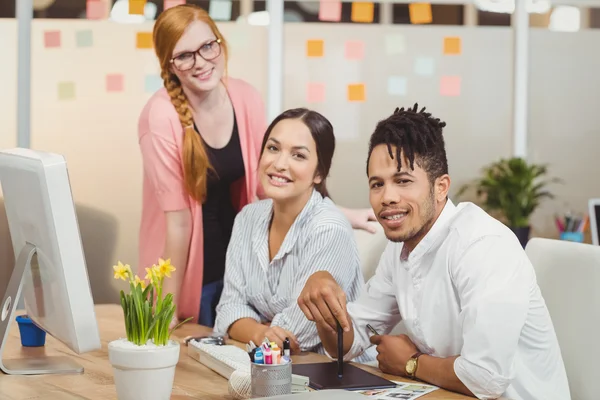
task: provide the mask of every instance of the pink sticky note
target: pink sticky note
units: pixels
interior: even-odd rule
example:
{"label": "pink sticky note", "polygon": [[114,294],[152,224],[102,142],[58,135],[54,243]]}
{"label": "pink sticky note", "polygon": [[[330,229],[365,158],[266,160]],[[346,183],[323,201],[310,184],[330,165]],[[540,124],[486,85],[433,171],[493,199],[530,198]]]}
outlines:
{"label": "pink sticky note", "polygon": [[44,33],[44,44],[46,48],[51,48],[60,47],[61,45],[61,35],[60,31],[47,31],[45,32]]}
{"label": "pink sticky note", "polygon": [[340,0],[320,0],[319,16],[319,20],[324,21],[341,21],[342,4]]}
{"label": "pink sticky note", "polygon": [[345,46],[345,58],[351,60],[358,60],[364,58],[364,42],[360,41],[346,41]]}
{"label": "pink sticky note", "polygon": [[123,75],[119,74],[108,74],[106,77],[106,90],[109,92],[119,92],[123,91],[123,85],[124,87],[123,79]]}
{"label": "pink sticky note", "polygon": [[460,96],[461,81],[460,76],[442,76],[440,84],[440,92],[442,96]]}
{"label": "pink sticky note", "polygon": [[325,85],[322,83],[307,83],[307,103],[320,103],[325,101]]}
{"label": "pink sticky note", "polygon": [[186,0],[164,0],[164,10],[166,10],[173,7],[184,4],[186,4]]}
{"label": "pink sticky note", "polygon": [[93,20],[108,19],[108,11],[109,9],[106,0],[87,0],[87,4],[86,9],[87,19]]}

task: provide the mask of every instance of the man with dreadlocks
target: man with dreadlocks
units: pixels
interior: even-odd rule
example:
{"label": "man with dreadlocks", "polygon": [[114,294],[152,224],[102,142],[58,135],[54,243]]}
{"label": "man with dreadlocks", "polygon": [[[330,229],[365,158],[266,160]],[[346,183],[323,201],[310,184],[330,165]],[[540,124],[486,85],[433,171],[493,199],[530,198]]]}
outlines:
{"label": "man with dreadlocks", "polygon": [[[377,346],[379,367],[385,373],[418,379],[446,389],[483,399],[493,399],[504,396],[514,400],[570,400],[566,373],[552,322],[536,281],[533,268],[518,240],[510,229],[472,203],[454,204],[448,197],[450,182],[442,128],[447,125],[416,105],[408,109],[398,109],[388,118],[379,122],[370,140],[367,168],[371,205],[389,241],[374,276],[370,279],[358,300],[347,305],[344,294],[330,274],[321,270],[310,277],[298,298],[298,304],[308,319],[316,322],[320,337],[328,355],[337,354],[336,320],[343,327],[344,360],[354,359],[372,345]],[[390,335],[391,331],[402,319],[407,335]]]}

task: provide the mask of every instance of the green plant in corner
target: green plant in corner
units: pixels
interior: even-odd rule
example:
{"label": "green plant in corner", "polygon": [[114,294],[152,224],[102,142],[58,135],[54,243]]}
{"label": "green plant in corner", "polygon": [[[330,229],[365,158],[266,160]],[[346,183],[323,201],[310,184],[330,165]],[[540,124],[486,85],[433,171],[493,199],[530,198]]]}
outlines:
{"label": "green plant in corner", "polygon": [[175,268],[170,264],[170,260],[159,259],[159,264],[146,269],[147,274],[144,280],[133,274],[128,264],[123,264],[119,261],[117,265],[113,266],[114,278],[129,281],[129,293],[120,290],[121,304],[124,314],[126,332],[128,341],[139,346],[151,344],[158,346],[166,346],[169,340],[171,333],[181,325],[191,319],[191,317],[181,322],[169,331],[169,326],[177,308],[173,301],[172,293],[163,294],[163,283],[165,278],[170,278]]}
{"label": "green plant in corner", "polygon": [[462,186],[457,193],[457,197],[461,197],[468,190],[474,188],[479,201],[477,201],[486,211],[500,213],[508,226],[513,229],[530,227],[530,217],[544,198],[553,199],[554,195],[547,189],[548,184],[561,182],[558,178],[547,178],[547,165],[529,163],[522,158],[515,157],[506,159],[502,159],[487,166],[483,170],[483,176],[470,183]]}

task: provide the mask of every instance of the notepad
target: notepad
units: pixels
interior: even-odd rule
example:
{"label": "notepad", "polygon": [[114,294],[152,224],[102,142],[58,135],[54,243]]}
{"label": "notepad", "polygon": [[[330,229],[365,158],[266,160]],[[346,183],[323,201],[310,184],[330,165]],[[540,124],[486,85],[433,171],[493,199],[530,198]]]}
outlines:
{"label": "notepad", "polygon": [[292,365],[292,373],[305,376],[309,378],[309,385],[312,389],[319,390],[333,389],[358,390],[377,389],[392,388],[397,387],[395,383],[359,368],[351,364],[344,363],[343,378],[338,378],[338,372],[337,361],[327,363],[296,364]]}

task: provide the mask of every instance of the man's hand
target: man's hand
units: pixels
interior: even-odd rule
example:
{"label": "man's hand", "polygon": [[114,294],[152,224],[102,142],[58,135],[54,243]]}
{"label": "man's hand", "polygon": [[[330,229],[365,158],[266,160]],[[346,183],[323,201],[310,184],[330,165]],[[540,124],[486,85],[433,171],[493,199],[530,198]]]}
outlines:
{"label": "man's hand", "polygon": [[297,302],[300,308],[308,319],[315,322],[320,326],[325,327],[333,333],[337,333],[337,320],[345,332],[349,332],[350,326],[346,308],[346,295],[330,273],[325,271],[319,271],[310,276],[298,298]]}
{"label": "man's hand", "polygon": [[271,326],[265,328],[267,328],[262,335],[261,333],[262,338],[258,342],[254,343],[258,346],[262,343],[265,337],[271,342],[276,342],[283,355],[283,344],[286,338],[289,338],[290,342],[290,349],[292,354],[297,354],[300,352],[300,348],[299,343],[296,338],[294,334],[280,327],[276,326]]}
{"label": "man's hand", "polygon": [[407,376],[406,371],[406,365],[408,361],[414,354],[418,352],[418,349],[406,335],[400,335],[396,336],[388,335],[375,335],[370,338],[371,343],[377,346],[376,349],[378,353],[377,359],[379,363],[380,370],[385,373],[397,376]]}

